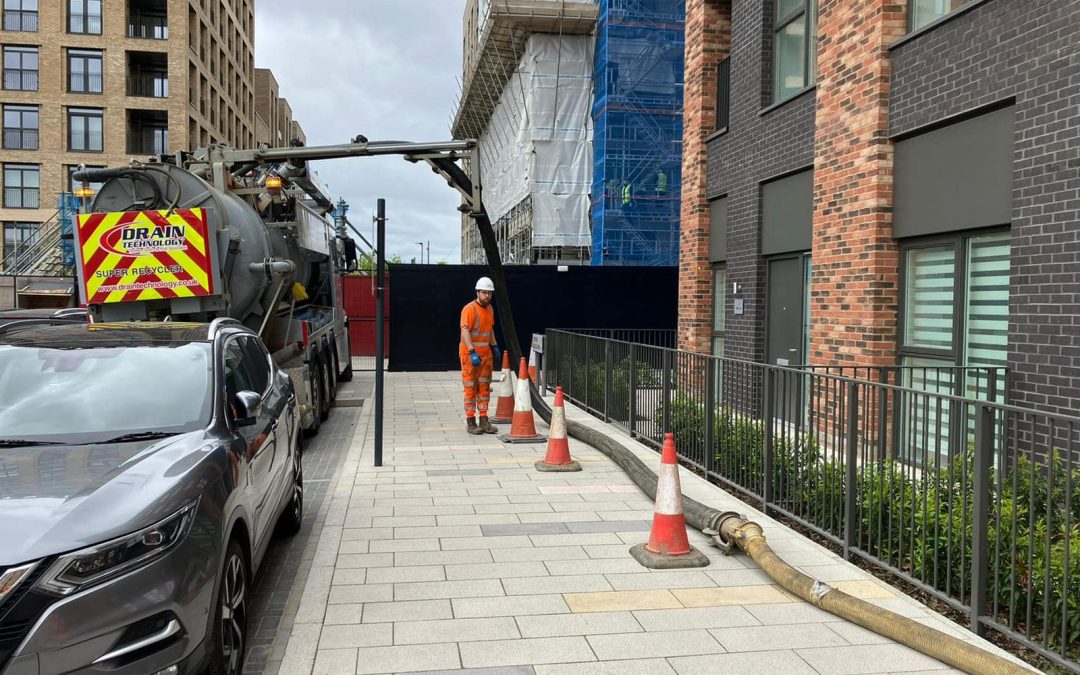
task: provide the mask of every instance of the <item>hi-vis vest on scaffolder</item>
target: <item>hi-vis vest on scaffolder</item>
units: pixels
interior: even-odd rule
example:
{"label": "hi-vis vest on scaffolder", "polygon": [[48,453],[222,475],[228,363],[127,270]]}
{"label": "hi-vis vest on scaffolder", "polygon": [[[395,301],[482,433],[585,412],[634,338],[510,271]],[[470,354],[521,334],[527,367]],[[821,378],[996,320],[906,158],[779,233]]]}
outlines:
{"label": "hi-vis vest on scaffolder", "polygon": [[[481,307],[478,302],[474,301],[466,305],[462,311],[459,325],[469,330],[473,346],[479,350],[489,348],[494,324],[494,317],[492,307]],[[463,353],[467,353],[468,349],[462,341],[458,349]]]}

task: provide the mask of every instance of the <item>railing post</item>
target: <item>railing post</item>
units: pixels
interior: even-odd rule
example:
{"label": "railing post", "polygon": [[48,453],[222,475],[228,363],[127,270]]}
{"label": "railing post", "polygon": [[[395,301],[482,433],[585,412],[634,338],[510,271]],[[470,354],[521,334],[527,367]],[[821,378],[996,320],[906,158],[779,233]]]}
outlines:
{"label": "railing post", "polygon": [[719,359],[712,356],[705,356],[706,363],[705,374],[705,394],[704,399],[705,411],[704,452],[701,463],[707,472],[711,469],[716,452],[715,447],[715,437],[716,377],[716,369]]}
{"label": "railing post", "polygon": [[888,421],[888,405],[890,389],[883,385],[888,385],[889,373],[889,369],[883,366],[880,370],[879,381],[882,386],[878,390],[878,444],[877,459],[882,462],[888,455],[888,430],[889,426]]}
{"label": "railing post", "polygon": [[612,373],[613,369],[611,349],[612,343],[610,338],[604,341],[604,368],[605,372],[604,381],[603,416],[602,418],[605,423],[611,422],[610,414],[612,399]]}
{"label": "railing post", "polygon": [[856,491],[858,452],[858,392],[857,383],[853,381],[847,384],[847,426],[845,480],[845,527],[844,555],[847,560],[851,559],[851,549],[856,547],[858,543],[856,520]]}
{"label": "railing post", "polygon": [[671,392],[672,380],[671,376],[672,360],[672,351],[665,348],[662,352],[662,395],[663,407],[661,436],[660,440],[663,441],[663,434],[670,431],[671,409],[672,399]]}
{"label": "railing post", "polygon": [[763,410],[764,414],[763,445],[762,507],[762,512],[767,515],[769,511],[768,507],[773,498],[773,474],[774,454],[773,447],[775,398],[773,394],[775,374],[771,368],[766,367],[763,388]]}
{"label": "railing post", "polygon": [[972,534],[973,538],[971,564],[972,574],[971,585],[970,629],[978,635],[984,636],[986,631],[979,618],[988,614],[989,512],[991,497],[990,475],[994,449],[994,409],[988,404],[979,402],[976,409],[974,455]]}
{"label": "railing post", "polygon": [[636,437],[637,386],[636,347],[635,343],[630,343],[629,348],[629,374],[628,378],[629,400],[629,430],[631,437]]}

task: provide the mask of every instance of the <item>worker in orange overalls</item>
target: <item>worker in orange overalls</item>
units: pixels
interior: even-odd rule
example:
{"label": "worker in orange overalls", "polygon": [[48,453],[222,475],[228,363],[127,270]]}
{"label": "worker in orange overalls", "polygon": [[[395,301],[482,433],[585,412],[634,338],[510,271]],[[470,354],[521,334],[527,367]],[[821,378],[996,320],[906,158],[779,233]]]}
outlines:
{"label": "worker in orange overalls", "polygon": [[[459,353],[464,391],[464,403],[468,433],[474,435],[498,433],[498,429],[491,424],[487,416],[490,400],[491,382],[494,362],[501,362],[501,351],[497,344],[494,329],[494,317],[491,305],[495,289],[491,278],[483,277],[476,282],[476,299],[465,306],[461,312]],[[475,419],[479,412],[479,423]]]}

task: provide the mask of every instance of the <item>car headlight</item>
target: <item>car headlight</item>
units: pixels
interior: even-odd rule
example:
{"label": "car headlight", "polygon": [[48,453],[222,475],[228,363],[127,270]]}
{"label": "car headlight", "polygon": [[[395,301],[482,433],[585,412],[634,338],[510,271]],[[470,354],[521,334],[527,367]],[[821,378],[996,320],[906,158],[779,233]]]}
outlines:
{"label": "car headlight", "polygon": [[57,596],[66,596],[147,564],[175,546],[185,538],[193,522],[198,502],[197,498],[161,521],[137,532],[91,547],[61,556],[40,579],[37,584],[40,589]]}

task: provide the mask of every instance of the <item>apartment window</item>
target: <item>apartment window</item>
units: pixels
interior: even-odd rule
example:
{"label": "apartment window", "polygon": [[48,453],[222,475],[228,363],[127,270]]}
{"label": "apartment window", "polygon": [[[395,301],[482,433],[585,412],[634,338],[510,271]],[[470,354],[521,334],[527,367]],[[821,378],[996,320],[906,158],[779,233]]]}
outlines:
{"label": "apartment window", "polygon": [[3,272],[13,272],[18,258],[24,250],[32,244],[40,225],[32,222],[4,222],[3,227]]}
{"label": "apartment window", "polygon": [[[74,179],[73,175],[80,167],[80,165],[67,165],[66,170],[66,174],[68,177],[68,191],[74,193],[79,188],[83,187],[83,183]],[[95,194],[101,190],[103,182],[98,181],[87,184],[94,190]],[[81,165],[86,169],[101,169],[107,167],[100,165]]]}
{"label": "apartment window", "polygon": [[719,131],[728,129],[729,119],[730,97],[730,58],[725,58],[718,63],[717,70],[716,111],[716,130]]}
{"label": "apartment window", "polygon": [[102,0],[69,0],[68,29],[69,33],[90,34],[102,34]]}
{"label": "apartment window", "polygon": [[[904,370],[904,386],[923,391],[988,400],[1005,401],[1004,369],[1007,364],[1010,260],[1010,232],[998,232],[993,234],[959,235],[911,244],[903,249],[903,295],[901,309],[902,330],[899,353]],[[928,409],[915,398],[909,407],[911,438],[903,444],[913,453],[910,459],[947,453],[949,446],[949,433],[953,431],[947,407]],[[967,420],[968,432],[973,432],[972,420]]]}
{"label": "apartment window", "polygon": [[103,87],[103,53],[98,50],[82,50],[68,49],[69,91],[73,93],[102,93]]}
{"label": "apartment window", "polygon": [[7,104],[3,105],[3,149],[37,150],[39,146],[39,108],[35,106],[14,105]]}
{"label": "apartment window", "polygon": [[725,266],[718,266],[713,268],[713,285],[712,294],[713,298],[712,309],[713,316],[712,325],[712,356],[724,357],[725,335],[726,287],[727,279]]}
{"label": "apartment window", "polygon": [[38,0],[4,0],[4,31],[21,31],[36,32],[38,28]]}
{"label": "apartment window", "polygon": [[40,171],[38,165],[11,164],[4,164],[4,195],[3,204],[5,208],[22,208],[35,209],[40,207]]}
{"label": "apartment window", "polygon": [[909,0],[909,14],[910,30],[914,31],[922,28],[967,4],[973,0]]}
{"label": "apartment window", "polygon": [[34,91],[38,90],[39,70],[38,47],[4,46],[4,89]]}
{"label": "apartment window", "polygon": [[774,101],[779,102],[803,90],[813,82],[816,76],[816,48],[817,0],[777,0],[774,24],[773,46],[774,56]]}
{"label": "apartment window", "polygon": [[68,150],[78,152],[103,152],[103,113],[102,109],[68,108],[68,123],[69,129]]}

